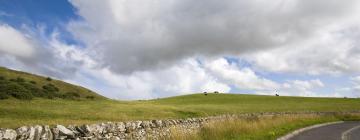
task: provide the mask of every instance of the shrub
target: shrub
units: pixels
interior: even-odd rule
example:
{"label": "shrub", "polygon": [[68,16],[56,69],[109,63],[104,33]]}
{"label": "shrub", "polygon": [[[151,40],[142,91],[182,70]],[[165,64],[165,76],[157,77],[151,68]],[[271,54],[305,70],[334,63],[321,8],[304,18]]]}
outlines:
{"label": "shrub", "polygon": [[51,84],[46,84],[48,85],[45,85],[42,87],[45,91],[50,92],[58,92],[59,90],[57,87]]}
{"label": "shrub", "polygon": [[86,96],[87,99],[91,99],[92,100],[96,98],[93,96]]}
{"label": "shrub", "polygon": [[48,81],[52,81],[52,78],[51,77],[47,77],[46,80]]}
{"label": "shrub", "polygon": [[17,77],[19,78],[15,79],[15,82],[21,83],[25,82],[25,79],[21,78],[22,77]]}
{"label": "shrub", "polygon": [[34,81],[30,81],[30,83],[35,85],[37,83]]}
{"label": "shrub", "polygon": [[29,90],[28,90],[24,87],[16,83],[10,83],[7,85],[7,89],[6,91],[7,95],[12,95],[10,96],[14,97],[18,99],[26,100],[30,100],[34,97],[33,96]]}
{"label": "shrub", "polygon": [[7,79],[3,76],[0,76],[0,80],[5,80]]}
{"label": "shrub", "polygon": [[7,94],[3,92],[0,92],[0,100],[4,99],[8,99],[9,98]]}
{"label": "shrub", "polygon": [[75,99],[80,98],[80,94],[79,94],[75,92],[68,92],[64,94],[63,94],[62,98],[67,99]]}

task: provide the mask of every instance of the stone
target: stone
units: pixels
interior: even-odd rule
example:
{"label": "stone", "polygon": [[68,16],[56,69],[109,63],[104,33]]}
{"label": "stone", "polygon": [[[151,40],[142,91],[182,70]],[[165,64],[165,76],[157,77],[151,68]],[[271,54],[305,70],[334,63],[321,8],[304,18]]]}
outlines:
{"label": "stone", "polygon": [[143,128],[141,124],[142,124],[142,121],[136,121],[135,124],[136,129],[142,129]]}
{"label": "stone", "polygon": [[66,128],[73,132],[75,137],[80,136],[80,132],[79,132],[76,130],[76,126],[72,125],[70,125]]}
{"label": "stone", "polygon": [[52,128],[51,131],[53,135],[54,140],[55,139],[59,139],[60,137],[60,133],[58,128]]}
{"label": "stone", "polygon": [[120,132],[125,132],[126,131],[125,126],[126,125],[122,122],[118,122],[117,124],[116,122],[116,130]]}
{"label": "stone", "polygon": [[56,128],[58,129],[60,137],[61,136],[65,136],[69,138],[74,138],[75,136],[74,132],[73,132],[65,127],[61,125],[57,125]]}
{"label": "stone", "polygon": [[76,126],[75,129],[80,133],[78,134],[82,137],[89,137],[90,135],[89,130],[88,132],[86,128],[88,127],[85,125],[81,125],[83,126]]}
{"label": "stone", "polygon": [[33,140],[35,136],[35,129],[34,127],[30,127],[25,126],[21,127],[17,129],[16,128],[17,135],[17,139],[29,139]]}
{"label": "stone", "polygon": [[34,127],[35,131],[34,136],[34,140],[40,140],[41,139],[41,135],[43,130],[43,127],[39,125],[37,125]]}
{"label": "stone", "polygon": [[146,129],[151,127],[150,126],[151,122],[149,121],[143,121],[140,125],[143,126],[141,127]]}
{"label": "stone", "polygon": [[163,125],[162,120],[156,120],[155,123],[157,127],[162,127]]}
{"label": "stone", "polygon": [[96,135],[103,134],[105,128],[101,125],[103,124],[94,124],[90,125],[86,125],[86,128],[89,133],[93,135]]}
{"label": "stone", "polygon": [[124,132],[129,133],[135,130],[136,128],[136,124],[133,122],[126,122],[125,127],[126,131]]}
{"label": "stone", "polygon": [[16,140],[17,138],[17,132],[15,130],[9,129],[0,129],[0,140]]}
{"label": "stone", "polygon": [[52,140],[53,139],[53,135],[51,131],[49,126],[47,125],[43,127],[43,130],[41,136],[41,140]]}

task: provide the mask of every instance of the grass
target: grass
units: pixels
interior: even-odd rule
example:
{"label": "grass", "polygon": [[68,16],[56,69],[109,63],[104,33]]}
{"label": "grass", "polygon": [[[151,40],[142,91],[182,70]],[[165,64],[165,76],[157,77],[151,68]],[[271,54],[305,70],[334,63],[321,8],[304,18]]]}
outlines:
{"label": "grass", "polygon": [[94,96],[94,100],[71,100],[55,98],[56,99],[49,99],[36,97],[31,100],[20,100],[11,98],[0,100],[0,128],[14,128],[25,125],[33,125],[37,124],[44,125],[50,125],[61,124],[65,125],[72,124],[85,124],[112,121],[145,120],[195,117],[219,115],[224,114],[234,114],[260,112],[287,112],[330,111],[335,112],[360,111],[360,99],[328,98],[283,97],[236,94],[209,94],[206,96],[202,94],[197,94],[150,100],[140,101],[117,101],[108,99],[93,92],[85,88],[50,78],[12,70],[0,67],[0,77],[4,77],[7,79],[16,79],[20,77],[24,79],[27,83],[33,84],[41,89],[45,85],[51,84],[58,88],[60,93],[65,93],[70,92],[79,94],[81,97]]}
{"label": "grass", "polygon": [[106,99],[100,100],[82,100],[78,101],[57,99],[55,100],[35,98],[29,101],[25,101],[13,99],[0,100],[0,127],[6,127],[15,128],[23,125],[44,124],[54,125],[57,124],[82,124],[112,121],[143,120],[156,119],[179,118],[195,117],[225,114],[233,114],[257,112],[296,112],[319,111],[335,111],[340,112],[360,110],[360,99],[326,98],[285,97],[262,96],[254,95],[224,94],[210,94],[206,96],[198,94],[184,96],[144,101],[118,101]]}
{"label": "grass", "polygon": [[172,131],[172,139],[179,140],[187,139],[198,140],[276,140],[277,138],[297,129],[316,124],[328,122],[347,120],[360,120],[360,114],[353,114],[351,115],[293,115],[271,116],[259,118],[258,117],[244,118],[239,118],[237,119],[212,122],[202,127],[199,131],[189,134],[184,133],[180,130],[176,130],[176,129]]}

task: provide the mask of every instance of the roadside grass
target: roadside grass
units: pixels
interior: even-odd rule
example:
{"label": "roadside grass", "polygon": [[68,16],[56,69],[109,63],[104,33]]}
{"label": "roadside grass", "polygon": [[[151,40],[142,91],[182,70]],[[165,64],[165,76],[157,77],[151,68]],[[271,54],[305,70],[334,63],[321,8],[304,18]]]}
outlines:
{"label": "roadside grass", "polygon": [[193,94],[191,95],[179,96],[175,97],[160,99],[136,101],[118,101],[106,99],[96,100],[72,100],[35,98],[28,101],[13,99],[0,100],[0,128],[14,128],[25,125],[35,125],[33,124],[49,125],[64,124],[62,125],[75,124],[86,124],[112,121],[111,122],[134,120],[169,119],[195,117],[199,117],[226,114],[236,114],[262,112],[305,112],[312,111],[316,112],[325,111],[339,112],[356,111],[360,110],[360,99],[327,98],[284,97],[284,96],[277,97],[273,96],[246,95],[234,94],[209,94],[205,96],[202,94]]}
{"label": "roadside grass", "polygon": [[259,118],[255,116],[256,117],[245,118],[241,118],[230,120],[212,122],[205,125],[199,131],[188,134],[184,134],[183,131],[172,131],[172,139],[177,140],[189,139],[196,140],[275,140],[280,137],[297,129],[317,124],[328,122],[347,120],[358,121],[360,120],[360,114],[347,114],[345,115],[340,114],[336,115],[283,115],[279,116],[263,117]]}

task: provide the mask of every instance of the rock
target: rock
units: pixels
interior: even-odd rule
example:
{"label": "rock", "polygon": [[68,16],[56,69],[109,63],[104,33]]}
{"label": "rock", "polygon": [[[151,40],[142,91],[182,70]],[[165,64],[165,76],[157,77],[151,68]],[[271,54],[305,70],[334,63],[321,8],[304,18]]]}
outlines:
{"label": "rock", "polygon": [[139,125],[143,126],[141,127],[146,129],[150,128],[150,126],[151,122],[149,121],[144,121]]}
{"label": "rock", "polygon": [[143,128],[141,124],[142,124],[142,121],[136,121],[135,124],[136,129],[142,129]]}
{"label": "rock", "polygon": [[47,125],[43,127],[43,130],[41,134],[41,140],[52,140],[53,139],[53,135],[49,127],[49,125],[48,127]]}
{"label": "rock", "polygon": [[163,125],[162,120],[156,120],[155,123],[157,127],[162,127]]}
{"label": "rock", "polygon": [[51,131],[53,135],[54,140],[55,139],[59,139],[60,137],[60,133],[58,128],[52,128]]}
{"label": "rock", "polygon": [[101,125],[103,124],[93,124],[91,125],[86,125],[86,129],[90,134],[95,135],[103,134],[105,128]]}
{"label": "rock", "polygon": [[126,122],[125,127],[126,131],[124,132],[129,133],[135,130],[136,128],[136,124],[133,122]]}
{"label": "rock", "polygon": [[70,125],[66,128],[73,132],[75,137],[80,136],[80,132],[79,132],[76,130],[76,126],[72,125]]}
{"label": "rock", "polygon": [[126,125],[122,122],[118,122],[120,123],[116,123],[116,130],[120,132],[125,132],[126,131],[125,126]]}
{"label": "rock", "polygon": [[17,134],[17,139],[29,139],[33,140],[35,136],[35,129],[34,127],[30,127],[24,126],[22,127],[21,127],[16,130]]}
{"label": "rock", "polygon": [[9,129],[0,129],[0,140],[16,140],[17,136],[17,132],[15,130]]}
{"label": "rock", "polygon": [[65,127],[61,125],[57,125],[56,128],[58,129],[60,137],[61,136],[66,136],[68,138],[74,138],[75,136],[74,132],[73,132]]}
{"label": "rock", "polygon": [[82,137],[89,137],[90,135],[89,130],[88,132],[86,128],[88,127],[85,125],[81,125],[83,126],[76,126],[75,129],[80,133],[78,134]]}
{"label": "rock", "polygon": [[40,140],[41,139],[41,135],[43,130],[43,127],[39,125],[37,125],[34,127],[35,131],[34,136],[34,140]]}

